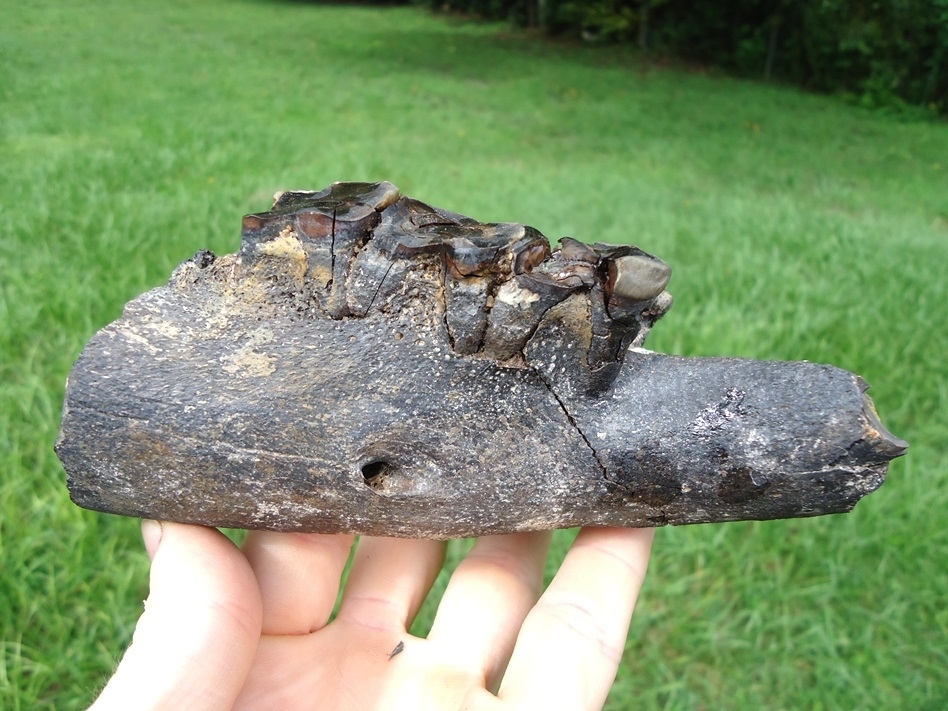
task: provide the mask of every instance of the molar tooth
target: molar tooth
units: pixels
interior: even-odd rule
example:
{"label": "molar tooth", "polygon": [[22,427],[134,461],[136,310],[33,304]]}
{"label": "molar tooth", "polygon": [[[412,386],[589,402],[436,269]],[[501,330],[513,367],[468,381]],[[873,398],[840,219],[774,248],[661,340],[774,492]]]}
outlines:
{"label": "molar tooth", "polygon": [[672,269],[662,260],[643,254],[616,257],[608,262],[611,290],[614,295],[632,301],[646,301],[654,298],[663,292],[670,279]]}
{"label": "molar tooth", "polygon": [[570,237],[563,237],[559,240],[561,246],[560,251],[564,259],[571,261],[582,261],[595,264],[599,261],[599,254],[591,246]]}

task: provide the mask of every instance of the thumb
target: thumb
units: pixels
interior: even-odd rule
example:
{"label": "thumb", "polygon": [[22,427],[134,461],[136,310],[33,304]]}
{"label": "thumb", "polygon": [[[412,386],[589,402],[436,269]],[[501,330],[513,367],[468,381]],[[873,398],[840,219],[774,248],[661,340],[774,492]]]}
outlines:
{"label": "thumb", "polygon": [[152,562],[149,593],[144,612],[136,626],[132,642],[115,673],[90,711],[133,710],[169,711],[185,708],[201,711],[231,709],[253,662],[261,628],[261,595],[251,567],[239,549],[218,530],[191,525],[143,521],[143,537]]}

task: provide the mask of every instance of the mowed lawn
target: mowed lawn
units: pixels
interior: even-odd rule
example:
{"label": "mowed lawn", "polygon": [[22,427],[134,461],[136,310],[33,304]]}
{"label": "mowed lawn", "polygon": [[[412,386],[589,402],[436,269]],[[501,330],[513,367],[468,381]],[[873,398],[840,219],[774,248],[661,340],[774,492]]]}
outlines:
{"label": "mowed lawn", "polygon": [[[70,503],[53,448],[66,375],[88,337],[118,315],[125,301],[165,281],[175,265],[203,247],[223,254],[237,250],[241,215],[265,209],[278,188],[319,188],[334,180],[391,180],[411,196],[488,221],[523,221],[551,236],[636,244],[671,263],[676,304],[647,344],[665,352],[829,362],[862,374],[889,429],[912,443],[907,457],[893,464],[887,484],[845,516],[662,529],[608,709],[938,709],[948,707],[948,316],[948,124],[903,121],[788,88],[738,81],[698,68],[644,63],[623,51],[542,41],[501,27],[432,16],[421,10],[274,2],[199,0],[134,3],[102,1],[6,3],[0,25],[0,708],[77,710],[88,705],[127,643],[147,592],[147,566],[136,521],[82,511]],[[549,568],[553,573],[571,537],[558,535]],[[429,600],[419,625],[429,622],[436,600]],[[452,546],[455,561],[466,543]]]}

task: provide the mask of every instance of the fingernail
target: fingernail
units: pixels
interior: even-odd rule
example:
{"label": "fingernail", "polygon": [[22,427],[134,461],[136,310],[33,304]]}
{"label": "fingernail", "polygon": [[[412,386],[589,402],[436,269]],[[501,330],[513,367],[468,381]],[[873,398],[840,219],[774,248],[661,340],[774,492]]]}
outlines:
{"label": "fingernail", "polygon": [[162,535],[162,525],[157,521],[149,519],[143,519],[142,524],[142,534],[145,547],[150,560],[153,559],[157,551]]}

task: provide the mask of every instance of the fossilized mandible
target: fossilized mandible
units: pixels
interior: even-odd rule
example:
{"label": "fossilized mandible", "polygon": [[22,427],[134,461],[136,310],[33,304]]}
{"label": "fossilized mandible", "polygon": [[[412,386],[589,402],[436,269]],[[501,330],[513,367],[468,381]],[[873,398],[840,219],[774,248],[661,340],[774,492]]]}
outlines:
{"label": "fossilized mandible", "polygon": [[908,446],[883,428],[858,376],[828,365],[725,358],[681,358],[642,350],[648,330],[670,307],[668,266],[633,246],[588,245],[565,237],[555,252],[537,230],[517,224],[483,224],[400,195],[393,184],[336,183],[319,192],[282,192],[270,212],[245,216],[240,253],[219,257],[202,251],[176,268],[169,283],[129,302],[122,317],[92,337],[70,375],[58,448],[74,502],[99,511],[220,526],[424,537],[454,537],[591,524],[638,526],[806,516],[847,511],[884,481],[888,463]]}

